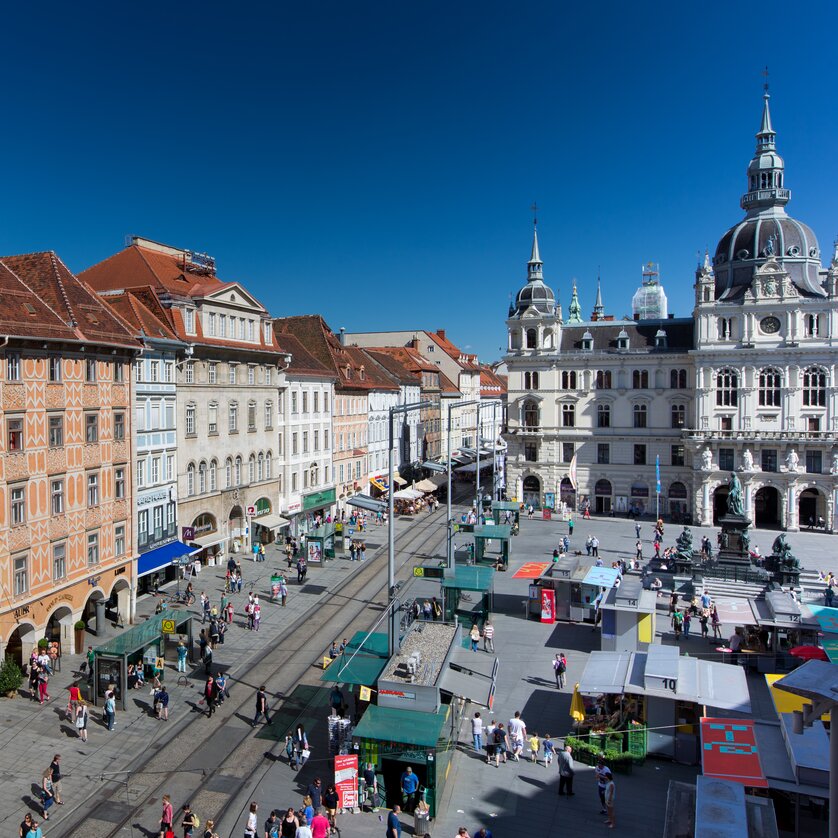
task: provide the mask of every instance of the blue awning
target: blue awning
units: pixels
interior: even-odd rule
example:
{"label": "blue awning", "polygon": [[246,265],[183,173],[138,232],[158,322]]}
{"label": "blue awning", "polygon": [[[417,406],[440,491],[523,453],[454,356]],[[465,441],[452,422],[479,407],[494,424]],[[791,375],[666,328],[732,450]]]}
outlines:
{"label": "blue awning", "polygon": [[614,587],[617,579],[621,574],[618,569],[603,567],[592,567],[587,574],[583,581],[583,584],[596,586],[609,589]]}
{"label": "blue awning", "polygon": [[182,556],[188,556],[197,551],[195,547],[191,547],[179,541],[175,541],[140,555],[138,562],[138,576],[142,576],[160,569],[169,565],[176,559]]}

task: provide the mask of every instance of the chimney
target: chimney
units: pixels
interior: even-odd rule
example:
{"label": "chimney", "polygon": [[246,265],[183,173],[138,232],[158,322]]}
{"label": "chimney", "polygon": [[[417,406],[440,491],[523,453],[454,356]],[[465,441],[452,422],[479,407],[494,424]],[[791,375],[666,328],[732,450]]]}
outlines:
{"label": "chimney", "polygon": [[415,350],[419,350],[419,341],[417,337],[415,337],[410,340],[409,344],[409,347]]}
{"label": "chimney", "polygon": [[446,339],[446,333],[444,329],[437,329],[436,334],[441,338],[444,340]]}
{"label": "chimney", "polygon": [[340,327],[340,331],[339,338],[340,344],[345,346],[346,344],[346,331],[345,327]]}

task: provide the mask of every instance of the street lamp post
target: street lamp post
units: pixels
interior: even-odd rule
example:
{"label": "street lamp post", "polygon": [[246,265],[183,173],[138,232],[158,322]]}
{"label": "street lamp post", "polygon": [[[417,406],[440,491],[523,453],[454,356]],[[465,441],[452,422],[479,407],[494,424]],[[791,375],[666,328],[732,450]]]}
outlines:
{"label": "street lamp post", "polygon": [[394,515],[394,421],[396,414],[405,414],[412,411],[427,408],[433,404],[429,401],[422,401],[389,408],[388,483],[388,595],[389,611],[388,652],[391,657],[395,652],[396,610],[393,606],[393,602],[395,583],[395,538]]}

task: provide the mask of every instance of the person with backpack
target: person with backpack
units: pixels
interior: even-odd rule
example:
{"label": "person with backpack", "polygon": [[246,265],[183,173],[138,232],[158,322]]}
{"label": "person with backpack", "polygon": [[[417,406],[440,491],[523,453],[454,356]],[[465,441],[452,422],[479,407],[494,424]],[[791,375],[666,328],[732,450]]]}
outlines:
{"label": "person with backpack", "polygon": [[183,806],[183,812],[184,812],[182,821],[183,833],[184,838],[193,838],[193,831],[197,831],[200,826],[200,821],[197,817],[191,810],[191,805],[188,803]]}
{"label": "person with backpack", "polygon": [[554,671],[557,687],[558,690],[565,686],[566,672],[566,659],[563,653],[557,653],[553,662]]}
{"label": "person with backpack", "polygon": [[169,695],[166,690],[165,685],[161,685],[160,689],[154,694],[154,707],[156,718],[168,721],[168,715]]}
{"label": "person with backpack", "polygon": [[503,762],[506,763],[508,758],[509,742],[503,723],[499,722],[495,728],[492,734],[495,762],[496,767],[499,767],[501,756]]}

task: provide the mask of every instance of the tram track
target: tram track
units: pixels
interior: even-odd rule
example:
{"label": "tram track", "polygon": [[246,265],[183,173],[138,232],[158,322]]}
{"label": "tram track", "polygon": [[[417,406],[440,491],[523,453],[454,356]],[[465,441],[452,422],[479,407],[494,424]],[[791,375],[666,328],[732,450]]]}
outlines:
{"label": "tram track", "polygon": [[[302,714],[308,708],[294,703],[293,692],[322,671],[313,669],[316,661],[334,638],[348,635],[349,630],[366,630],[380,620],[388,602],[387,572],[385,543],[377,557],[371,557],[339,588],[313,604],[311,614],[300,616],[283,631],[269,651],[256,652],[230,677],[231,695],[216,712],[219,723],[199,718],[192,711],[168,739],[155,738],[133,764],[113,775],[94,774],[88,777],[89,783],[101,783],[91,796],[64,820],[60,834],[77,838],[107,838],[132,832],[134,825],[156,823],[160,813],[148,808],[157,806],[162,793],[170,792],[176,800],[190,800],[203,819],[214,812],[217,825],[229,804],[260,770],[266,771],[282,743],[253,736],[251,729],[237,723],[252,716],[255,688],[264,683],[272,699],[271,712]],[[396,581],[403,581],[411,576],[405,569],[417,561],[442,558],[447,531],[444,515],[435,514],[411,523],[410,529],[396,537]],[[206,735],[195,736],[196,725],[206,724]],[[222,758],[213,752],[223,748]],[[305,642],[298,641],[304,631]]]}

